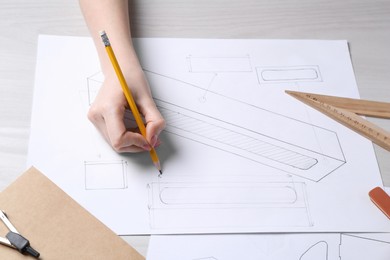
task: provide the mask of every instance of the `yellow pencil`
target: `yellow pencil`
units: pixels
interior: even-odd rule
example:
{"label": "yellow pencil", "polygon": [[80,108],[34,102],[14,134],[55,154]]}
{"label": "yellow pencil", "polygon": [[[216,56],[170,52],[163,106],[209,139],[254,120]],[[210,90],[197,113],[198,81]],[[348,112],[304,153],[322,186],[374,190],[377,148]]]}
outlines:
{"label": "yellow pencil", "polygon": [[[121,69],[118,63],[110,43],[105,31],[101,31],[100,34],[111,62],[114,68],[125,96],[128,103],[135,119],[138,127],[142,135],[146,138],[146,129],[137,107],[133,97],[124,77]],[[154,164],[161,174],[162,174],[161,168],[158,156],[153,146],[150,151],[150,155]]]}

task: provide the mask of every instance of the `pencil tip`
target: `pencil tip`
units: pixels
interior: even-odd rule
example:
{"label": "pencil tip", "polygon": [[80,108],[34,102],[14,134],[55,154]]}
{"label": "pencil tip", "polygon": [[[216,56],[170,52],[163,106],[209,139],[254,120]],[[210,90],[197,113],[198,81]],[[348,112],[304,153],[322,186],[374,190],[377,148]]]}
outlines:
{"label": "pencil tip", "polygon": [[153,162],[155,166],[159,172],[159,176],[163,175],[162,174],[162,171],[161,166],[159,161],[158,160],[154,162]]}

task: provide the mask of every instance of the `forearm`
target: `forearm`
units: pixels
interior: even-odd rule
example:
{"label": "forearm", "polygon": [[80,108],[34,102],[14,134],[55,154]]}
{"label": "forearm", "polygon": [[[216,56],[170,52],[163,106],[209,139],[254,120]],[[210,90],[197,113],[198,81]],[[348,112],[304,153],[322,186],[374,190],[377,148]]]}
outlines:
{"label": "forearm", "polygon": [[[128,4],[128,0],[79,0],[81,9],[90,32],[96,46],[100,61],[102,70],[105,76],[104,81],[88,112],[88,117],[91,121],[102,134],[109,144],[118,152],[137,152],[149,150],[159,144],[158,136],[165,126],[165,122],[158,110],[151,95],[150,89],[133,47],[130,30]],[[128,85],[136,102],[138,109],[145,118],[146,126],[146,138],[137,132],[126,128],[124,121],[125,110],[128,105],[110,60],[107,54],[99,32],[103,30],[106,31],[118,62]]]}
{"label": "forearm", "polygon": [[124,73],[130,71],[136,74],[140,72],[140,66],[132,44],[130,29],[128,6],[128,0],[80,0],[80,6],[86,21],[88,27],[97,49],[103,73],[106,77],[114,75],[114,71],[103,45],[99,32],[103,30],[106,31],[119,63]]}

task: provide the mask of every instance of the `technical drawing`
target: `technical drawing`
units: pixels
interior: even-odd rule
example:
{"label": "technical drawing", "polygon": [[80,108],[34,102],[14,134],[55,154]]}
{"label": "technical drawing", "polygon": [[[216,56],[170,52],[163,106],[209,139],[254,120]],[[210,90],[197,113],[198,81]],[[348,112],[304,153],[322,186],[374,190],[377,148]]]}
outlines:
{"label": "technical drawing", "polygon": [[257,76],[259,84],[283,83],[294,82],[321,82],[322,79],[319,67],[320,66],[315,65],[311,66],[284,66],[266,67],[256,67]]}
{"label": "technical drawing", "polygon": [[[306,198],[305,183],[294,183],[291,178],[272,182],[272,179],[264,180],[247,179],[240,176],[245,181],[232,180],[223,182],[219,178],[215,181],[199,182],[189,181],[184,179],[172,181],[162,179],[148,184],[149,196],[149,211],[151,228],[156,229],[172,228],[169,223],[178,229],[185,228],[214,227],[236,227],[271,226],[275,227],[292,226],[308,226],[312,225],[308,209]],[[177,217],[174,223],[168,220],[173,212]],[[197,216],[197,220],[188,221],[190,215]],[[235,211],[234,217],[228,212]]]}
{"label": "technical drawing", "polygon": [[[265,158],[295,168],[302,170],[308,170],[319,162],[317,159],[299,153],[287,148],[282,147],[282,145],[274,144],[265,137],[260,137],[256,138],[247,133],[248,134],[243,133],[244,129],[240,129],[236,131],[228,128],[228,126],[221,126],[221,122],[210,122],[211,120],[203,115],[196,114],[198,115],[192,117],[187,114],[195,114],[196,112],[182,109],[179,111],[177,107],[170,106],[173,110],[169,109],[167,104],[159,100],[158,105],[162,114],[163,114],[168,126],[174,128],[166,130],[175,133],[177,129],[195,135],[199,136],[212,141],[244,151],[248,153],[248,158],[251,154],[262,157],[256,160],[261,161],[261,158]],[[203,120],[198,118],[203,116]]]}
{"label": "technical drawing", "polygon": [[[268,125],[263,125],[258,129],[245,127],[214,117],[166,102],[156,94],[155,98],[156,103],[165,119],[167,124],[166,131],[202,143],[212,146],[281,170],[313,181],[319,181],[346,162],[336,133],[322,128],[295,120],[224,96],[209,90],[209,98],[222,106],[231,107],[236,107],[238,111],[244,111],[251,118],[263,118],[272,123],[272,128],[267,129]],[[183,91],[183,96],[187,93],[193,94],[197,91],[202,91],[203,89],[195,85],[149,71],[145,71],[151,85],[158,89],[166,89],[170,86],[177,86],[176,91]],[[305,133],[306,136],[312,135],[317,140],[307,145],[294,144],[298,136]],[[274,130],[278,125],[282,128],[290,124],[291,130],[288,135],[278,136]],[[321,148],[310,146],[318,143],[318,140],[327,140],[321,144]]]}
{"label": "technical drawing", "polygon": [[[133,154],[116,152],[105,137],[88,119],[85,113],[96,100],[103,81],[103,74],[99,72],[99,63],[91,39],[45,37],[39,52],[36,87],[34,91],[34,102],[28,163],[41,169],[58,185],[118,235],[152,234],[215,234],[287,232],[347,232],[390,231],[388,224],[368,198],[363,200],[355,194],[364,194],[373,186],[381,186],[380,174],[371,143],[318,112],[310,109],[285,94],[284,90],[312,90],[353,97],[358,93],[346,41],[296,41],[161,39],[134,39],[135,47],[153,98],[166,121],[166,126],[159,136],[161,145],[157,151],[164,173],[160,179],[147,152]],[[309,74],[304,82],[296,82],[282,74],[284,82],[259,86],[256,68],[296,66],[294,65],[318,65],[322,82]],[[311,245],[321,240],[316,238],[298,248],[295,260]],[[75,50],[74,45],[77,49],[81,62],[74,62],[71,57]],[[125,124],[132,123],[131,112],[122,116]],[[275,80],[275,75],[265,70],[265,80]],[[195,257],[219,256],[207,253]],[[239,60],[235,68],[233,63],[236,56]],[[59,52],[63,55],[50,55]]]}
{"label": "technical drawing", "polygon": [[[294,132],[303,133],[308,131],[315,132],[316,136],[326,140],[323,144],[331,148],[322,148],[305,147],[294,143],[293,138],[289,140],[285,137],[278,137],[272,132],[258,131],[231,123],[172,104],[155,97],[156,103],[167,124],[165,131],[208,145],[269,166],[304,178],[313,181],[318,182],[346,162],[341,149],[336,133],[325,129],[297,121],[271,112],[221,95],[208,89],[206,90],[198,86],[156,73],[144,70],[152,86],[167,85],[175,85],[182,89],[197,89],[203,91],[202,97],[207,92],[209,96],[217,95],[223,99],[227,106],[237,106],[243,111],[252,111],[254,117],[261,117],[268,118],[275,125],[278,121],[281,126],[287,122],[294,125]],[[226,71],[240,71],[238,67],[233,68],[234,60],[230,63],[228,58],[194,57],[190,56],[186,58],[191,65],[191,70],[206,72],[216,70],[224,71],[221,67],[224,66]],[[98,81],[102,74],[96,73],[88,78],[88,97],[93,97],[102,83]],[[251,71],[249,57],[231,58],[239,60],[241,70],[246,72]],[[133,120],[128,120],[132,113],[127,113],[125,120],[127,126],[134,125]],[[209,61],[213,61],[208,69],[196,69]],[[219,65],[226,61],[227,65]],[[311,66],[312,70],[317,67]]]}
{"label": "technical drawing", "polygon": [[120,161],[84,161],[85,177],[85,189],[88,190],[116,189],[127,189],[127,174],[126,176],[127,168],[127,162],[122,160]]}
{"label": "technical drawing", "polygon": [[177,107],[159,100],[155,100],[159,108],[166,121],[167,126],[165,131],[203,143],[204,143],[235,154],[282,170],[314,181],[319,181],[336,168],[343,164],[344,160],[339,160],[322,154],[318,154],[298,146],[276,139],[255,131],[223,122],[217,119],[208,117],[192,111]]}

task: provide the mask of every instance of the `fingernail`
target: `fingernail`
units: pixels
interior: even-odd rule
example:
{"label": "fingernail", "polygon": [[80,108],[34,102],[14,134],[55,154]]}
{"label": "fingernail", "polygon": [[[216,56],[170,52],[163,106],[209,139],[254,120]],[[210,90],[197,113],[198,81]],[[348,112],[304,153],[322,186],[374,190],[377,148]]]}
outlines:
{"label": "fingernail", "polygon": [[150,145],[153,147],[155,147],[158,139],[157,136],[158,135],[154,135],[151,139]]}
{"label": "fingernail", "polygon": [[144,150],[149,151],[151,150],[151,146],[148,144],[144,144],[142,147]]}

